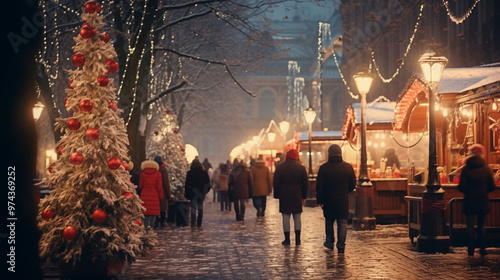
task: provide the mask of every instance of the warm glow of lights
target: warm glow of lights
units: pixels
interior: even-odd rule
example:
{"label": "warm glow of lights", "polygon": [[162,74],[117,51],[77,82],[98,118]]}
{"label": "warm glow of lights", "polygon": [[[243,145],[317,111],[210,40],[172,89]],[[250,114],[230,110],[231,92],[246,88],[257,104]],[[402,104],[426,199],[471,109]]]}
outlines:
{"label": "warm glow of lights", "polygon": [[371,87],[373,81],[373,77],[369,74],[365,72],[361,72],[353,76],[354,79],[359,92],[361,93],[359,94],[367,94],[369,91]]}
{"label": "warm glow of lights", "polygon": [[316,113],[312,107],[309,107],[308,109],[304,111],[304,115],[305,119],[308,124],[312,124],[313,123],[316,116]]}
{"label": "warm glow of lights", "polygon": [[190,163],[197,157],[195,156],[199,156],[199,154],[197,150],[194,146],[190,144],[186,144],[185,147],[185,155],[188,162],[189,163]]}
{"label": "warm glow of lights", "polygon": [[33,118],[36,120],[38,120],[40,117],[43,110],[44,106],[41,102],[38,102],[34,105],[33,110]]}
{"label": "warm glow of lights", "polygon": [[281,121],[279,124],[280,131],[281,131],[283,135],[286,135],[290,127],[290,126],[289,122],[284,120],[285,121]]}
{"label": "warm glow of lights", "polygon": [[275,141],[276,137],[276,133],[272,132],[269,132],[267,135],[269,142],[273,143]]}
{"label": "warm glow of lights", "polygon": [[435,83],[439,83],[443,71],[445,67],[448,62],[448,58],[441,56],[436,56],[435,52],[431,51],[428,51],[422,55],[418,61],[420,65],[426,81],[431,84]]}

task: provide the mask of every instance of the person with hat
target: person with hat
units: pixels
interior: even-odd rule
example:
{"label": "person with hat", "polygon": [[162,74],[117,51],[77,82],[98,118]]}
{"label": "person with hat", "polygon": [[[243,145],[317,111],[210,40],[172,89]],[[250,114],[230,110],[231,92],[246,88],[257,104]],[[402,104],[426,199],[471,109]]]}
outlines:
{"label": "person with hat", "polygon": [[[484,225],[485,217],[489,212],[489,205],[488,193],[494,191],[496,187],[494,181],[492,173],[490,169],[486,164],[484,158],[486,150],[481,144],[474,144],[469,148],[470,154],[461,172],[459,184],[457,188],[460,192],[464,193],[464,197],[463,212],[466,216],[466,230],[468,234],[468,255],[473,257],[475,248],[479,246],[481,256],[486,254],[484,238]],[[474,221],[477,216],[477,243],[474,237]]]}
{"label": "person with hat", "polygon": [[303,210],[302,207],[307,197],[308,185],[308,176],[305,167],[298,161],[299,157],[297,150],[293,149],[286,152],[286,160],[278,166],[276,168],[273,179],[274,194],[274,198],[279,199],[279,212],[282,213],[283,223],[283,228],[285,239],[282,243],[284,245],[290,245],[290,217],[293,216],[294,224],[296,245],[300,245],[301,241],[300,237],[301,233],[301,214]]}
{"label": "person with hat", "polygon": [[269,170],[266,166],[262,156],[260,156],[255,162],[254,166],[250,169],[253,177],[254,187],[253,195],[252,200],[253,200],[253,204],[257,211],[257,217],[264,217],[266,208],[267,197],[272,191],[271,174]]}
{"label": "person with hat", "polygon": [[336,144],[332,144],[328,150],[328,161],[320,166],[317,177],[316,192],[317,190],[317,203],[322,207],[325,221],[326,240],[323,245],[332,250],[334,245],[335,240],[333,226],[334,222],[337,221],[337,242],[336,246],[340,254],[344,254],[347,231],[348,205],[349,199],[347,194],[354,190],[356,186],[356,178],[354,170],[351,164],[343,161],[341,147]]}

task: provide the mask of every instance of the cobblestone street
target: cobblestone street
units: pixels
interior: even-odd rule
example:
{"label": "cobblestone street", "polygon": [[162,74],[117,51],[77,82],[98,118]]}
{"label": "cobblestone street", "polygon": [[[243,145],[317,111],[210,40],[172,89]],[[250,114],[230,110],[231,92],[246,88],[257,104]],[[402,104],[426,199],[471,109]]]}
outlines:
{"label": "cobblestone street", "polygon": [[487,248],[488,255],[481,257],[477,251],[474,257],[467,257],[466,247],[452,247],[449,254],[430,254],[418,253],[410,241],[406,225],[378,225],[375,231],[354,231],[349,227],[345,255],[339,255],[336,250],[331,251],[323,247],[324,235],[324,222],[321,209],[305,207],[302,216],[302,245],[294,246],[294,232],[291,233],[292,245],[284,247],[281,243],[283,237],[280,214],[278,210],[278,201],[268,196],[268,205],[265,218],[257,218],[252,202],[248,199],[245,219],[242,223],[236,221],[234,212],[220,211],[220,203],[212,203],[212,193],[208,193],[205,203],[205,213],[202,228],[170,224],[157,230],[160,243],[147,258],[140,259],[130,267],[124,279],[418,279],[494,279],[500,275],[500,248]]}

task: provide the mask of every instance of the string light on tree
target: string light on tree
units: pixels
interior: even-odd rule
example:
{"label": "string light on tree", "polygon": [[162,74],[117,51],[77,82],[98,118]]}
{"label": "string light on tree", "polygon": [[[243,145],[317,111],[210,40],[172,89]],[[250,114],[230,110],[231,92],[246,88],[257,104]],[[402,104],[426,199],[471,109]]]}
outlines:
{"label": "string light on tree", "polygon": [[[113,45],[109,43],[109,35],[102,31],[105,27],[104,17],[99,13],[103,10],[96,1],[87,1],[85,11],[81,15],[83,35],[76,29],[74,40],[73,53],[70,57],[76,68],[69,71],[68,84],[65,91],[68,95],[65,106],[70,109],[75,109],[72,117],[57,119],[56,127],[64,130],[64,135],[57,144],[59,158],[49,166],[50,175],[47,180],[47,185],[51,190],[51,195],[40,199],[39,226],[41,233],[39,249],[40,257],[57,265],[70,264],[72,270],[78,268],[82,259],[93,259],[98,263],[119,262],[132,263],[137,257],[144,256],[157,242],[156,234],[149,228],[133,225],[143,217],[142,204],[138,196],[134,194],[136,188],[130,181],[130,175],[125,161],[131,160],[128,155],[128,138],[124,122],[116,105],[116,94],[112,79],[107,78],[107,74],[118,71],[118,65],[114,59],[117,55]],[[55,211],[56,218],[52,218],[46,210]],[[108,233],[102,235],[103,230]]]}

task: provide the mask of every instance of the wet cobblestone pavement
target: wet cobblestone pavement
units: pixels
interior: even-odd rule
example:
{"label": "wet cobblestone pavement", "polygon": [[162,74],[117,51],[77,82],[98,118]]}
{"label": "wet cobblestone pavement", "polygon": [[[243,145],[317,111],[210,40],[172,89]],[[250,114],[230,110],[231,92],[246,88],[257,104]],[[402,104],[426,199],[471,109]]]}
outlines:
{"label": "wet cobblestone pavement", "polygon": [[294,246],[294,233],[291,233],[292,245],[282,246],[283,236],[281,222],[281,216],[278,212],[278,201],[268,196],[268,206],[265,217],[258,218],[250,199],[247,203],[247,211],[244,222],[236,222],[234,211],[220,211],[220,204],[212,202],[210,192],[205,202],[205,213],[202,228],[170,224],[157,230],[160,243],[148,257],[140,259],[130,267],[126,275],[120,279],[130,279],[418,279],[495,279],[500,277],[500,248],[488,248],[488,255],[481,257],[478,253],[473,257],[467,257],[466,247],[452,247],[449,254],[430,254],[418,253],[410,241],[406,225],[378,225],[375,231],[353,231],[349,225],[345,255],[339,255],[336,250],[332,251],[323,247],[324,235],[324,221],[320,207],[305,207],[302,216],[302,245]]}

